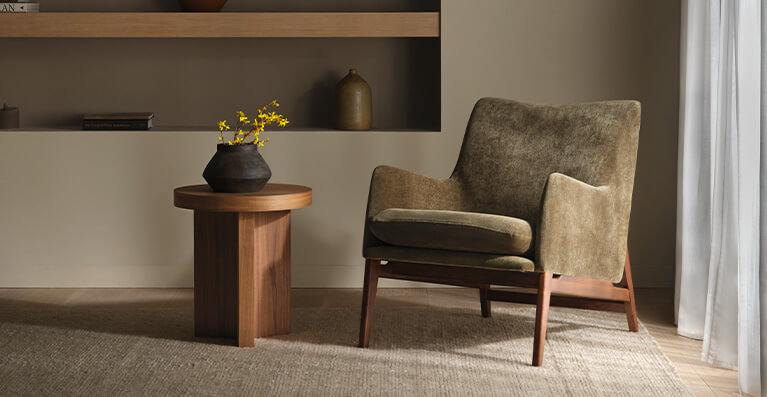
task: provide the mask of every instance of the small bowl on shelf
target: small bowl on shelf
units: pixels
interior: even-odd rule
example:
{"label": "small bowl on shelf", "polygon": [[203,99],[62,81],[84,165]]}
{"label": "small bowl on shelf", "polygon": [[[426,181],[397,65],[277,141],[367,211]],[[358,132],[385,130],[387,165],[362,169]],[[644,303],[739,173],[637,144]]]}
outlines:
{"label": "small bowl on shelf", "polygon": [[220,11],[225,4],[227,0],[179,0],[181,7],[182,11],[193,12],[216,12]]}

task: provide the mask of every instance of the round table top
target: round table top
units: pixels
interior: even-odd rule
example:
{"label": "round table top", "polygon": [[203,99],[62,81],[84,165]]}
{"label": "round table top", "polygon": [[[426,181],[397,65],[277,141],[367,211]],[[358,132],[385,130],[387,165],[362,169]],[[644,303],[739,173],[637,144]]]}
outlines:
{"label": "round table top", "polygon": [[312,202],[312,189],[306,186],[286,184],[269,183],[261,191],[254,193],[221,193],[215,192],[207,185],[194,185],[181,187],[174,189],[174,205],[181,208],[219,212],[260,212],[290,210],[309,206]]}

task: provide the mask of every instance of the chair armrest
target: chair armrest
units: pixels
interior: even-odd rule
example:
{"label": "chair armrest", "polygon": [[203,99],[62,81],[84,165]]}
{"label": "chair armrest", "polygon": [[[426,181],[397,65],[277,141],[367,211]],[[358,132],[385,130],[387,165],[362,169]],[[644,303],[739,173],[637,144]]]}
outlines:
{"label": "chair armrest", "polygon": [[620,219],[619,213],[616,209],[615,189],[608,186],[596,187],[559,173],[551,173],[548,178],[543,193],[537,234],[536,255],[536,270],[546,272],[619,282],[623,273],[628,227],[628,219]]}
{"label": "chair armrest", "polygon": [[381,211],[390,208],[419,209],[460,210],[460,191],[458,183],[451,179],[440,179],[432,178],[394,167],[382,165],[377,167],[373,172],[369,192],[363,246],[368,247],[381,243],[369,232],[368,221]]}
{"label": "chair armrest", "polygon": [[458,184],[454,181],[449,179],[435,179],[397,168],[385,165],[376,167],[372,176],[368,200],[367,217],[371,218],[383,210],[390,208],[423,209],[458,210],[460,205]]}

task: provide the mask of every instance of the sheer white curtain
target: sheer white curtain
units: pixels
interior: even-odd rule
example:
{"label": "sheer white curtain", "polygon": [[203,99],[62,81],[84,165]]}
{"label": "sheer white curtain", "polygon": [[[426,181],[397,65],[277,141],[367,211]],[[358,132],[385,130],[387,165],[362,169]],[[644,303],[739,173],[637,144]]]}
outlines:
{"label": "sheer white curtain", "polygon": [[765,359],[767,348],[767,187],[767,137],[765,126],[765,94],[767,26],[767,4],[763,7],[760,0],[683,0],[681,92],[677,237],[677,272],[678,332],[682,335],[703,339],[702,359],[712,364],[738,369],[740,389],[746,394],[757,395],[767,392],[767,363]]}

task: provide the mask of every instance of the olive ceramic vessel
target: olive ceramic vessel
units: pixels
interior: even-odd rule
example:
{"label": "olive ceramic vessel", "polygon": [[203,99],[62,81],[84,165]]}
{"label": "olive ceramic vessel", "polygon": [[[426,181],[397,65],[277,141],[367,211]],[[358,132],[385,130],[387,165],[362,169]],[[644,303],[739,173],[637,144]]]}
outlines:
{"label": "olive ceramic vessel", "polygon": [[336,89],[336,128],[342,130],[369,130],[371,127],[372,115],[372,96],[371,89],[367,82],[361,77],[356,69],[351,69],[345,78],[338,83]]}
{"label": "olive ceramic vessel", "polygon": [[271,177],[271,171],[268,165],[258,151],[258,145],[234,145],[218,144],[216,152],[204,170],[203,177],[215,192],[236,193],[251,193],[261,191]]}

